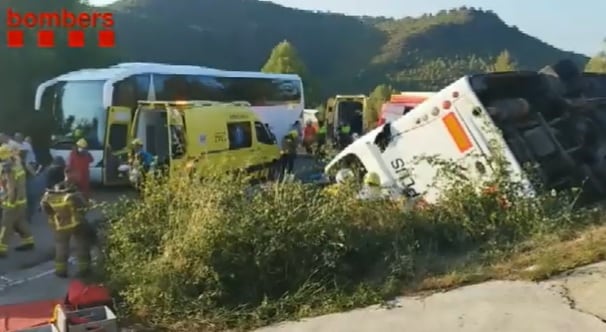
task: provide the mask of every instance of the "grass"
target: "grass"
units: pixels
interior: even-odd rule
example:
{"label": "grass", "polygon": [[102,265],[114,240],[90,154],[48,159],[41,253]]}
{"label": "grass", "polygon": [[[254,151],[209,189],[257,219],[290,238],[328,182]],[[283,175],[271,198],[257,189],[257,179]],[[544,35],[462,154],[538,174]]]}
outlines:
{"label": "grass", "polygon": [[[190,331],[243,330],[282,321],[346,310],[381,302],[398,295],[443,290],[491,279],[513,279],[540,280],[569,269],[602,259],[606,250],[606,231],[601,209],[572,209],[576,196],[566,192],[541,194],[532,199],[519,194],[519,184],[506,182],[507,176],[497,171],[495,177],[478,184],[445,175],[442,202],[426,209],[404,210],[402,202],[386,201],[366,202],[355,199],[356,185],[352,183],[335,194],[301,183],[275,184],[251,190],[244,178],[220,174],[208,174],[200,182],[182,174],[167,179],[150,178],[140,201],[126,200],[112,206],[102,264],[104,276],[120,303],[120,311],[132,321],[145,322],[154,330]],[[485,193],[476,189],[489,185],[499,187],[499,192]]]}
{"label": "grass", "polygon": [[597,225],[584,228],[572,233],[557,235],[545,236],[517,245],[515,251],[498,259],[483,262],[474,255],[465,256],[458,263],[442,264],[429,264],[435,270],[445,271],[420,276],[417,282],[404,289],[403,294],[413,294],[431,291],[441,291],[490,280],[517,280],[540,281],[581,266],[604,260],[606,256],[606,225]]}

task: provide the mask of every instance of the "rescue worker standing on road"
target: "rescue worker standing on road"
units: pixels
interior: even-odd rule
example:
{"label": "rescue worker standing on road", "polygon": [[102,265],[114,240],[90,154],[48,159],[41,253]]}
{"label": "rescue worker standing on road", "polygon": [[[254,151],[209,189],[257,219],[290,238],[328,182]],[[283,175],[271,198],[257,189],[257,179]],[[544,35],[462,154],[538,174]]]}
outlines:
{"label": "rescue worker standing on road", "polygon": [[386,196],[383,191],[381,187],[381,180],[378,174],[374,172],[368,172],[364,177],[364,185],[357,197],[362,200],[377,200],[381,199],[386,198]]}
{"label": "rescue worker standing on road", "polygon": [[341,122],[340,126],[338,128],[339,139],[339,143],[340,149],[344,149],[345,147],[351,143],[351,135],[350,137],[351,130],[351,126],[345,122]]}
{"label": "rescue worker standing on road", "polygon": [[88,202],[86,198],[80,193],[72,178],[69,168],[66,168],[64,181],[47,190],[42,199],[41,204],[42,209],[48,216],[50,224],[54,234],[55,248],[55,273],[58,277],[65,278],[68,276],[68,264],[70,240],[73,236],[75,243],[76,257],[78,261],[78,276],[85,276],[91,272],[91,249],[89,233],[87,231],[85,215]]}
{"label": "rescue worker standing on road", "polygon": [[296,159],[297,153],[297,134],[290,132],[282,139],[281,156],[282,172],[286,177],[286,174],[292,174],[294,169],[294,164]]}
{"label": "rescue worker standing on road", "polygon": [[323,150],[322,150],[326,142],[327,136],[327,127],[325,122],[323,121],[318,121],[318,123],[319,127],[317,132],[316,133],[316,154],[321,155]]}
{"label": "rescue worker standing on road", "polygon": [[88,144],[85,139],[81,138],[76,142],[76,146],[71,152],[68,158],[67,167],[71,169],[73,173],[75,183],[86,198],[90,198],[90,165],[94,160],[88,149],[87,151]]}
{"label": "rescue worker standing on road", "polygon": [[303,147],[304,147],[307,154],[311,155],[313,152],[313,144],[315,140],[316,136],[316,128],[313,126],[312,121],[307,121],[306,125],[304,129],[303,138]]}
{"label": "rescue worker standing on road", "polygon": [[22,244],[15,248],[18,251],[24,251],[34,249],[34,240],[28,223],[26,219],[26,194],[25,171],[18,160],[12,149],[7,146],[2,146],[0,149],[0,184],[3,190],[2,205],[2,215],[0,231],[0,258],[7,256],[8,252],[9,241],[15,231],[22,237]]}

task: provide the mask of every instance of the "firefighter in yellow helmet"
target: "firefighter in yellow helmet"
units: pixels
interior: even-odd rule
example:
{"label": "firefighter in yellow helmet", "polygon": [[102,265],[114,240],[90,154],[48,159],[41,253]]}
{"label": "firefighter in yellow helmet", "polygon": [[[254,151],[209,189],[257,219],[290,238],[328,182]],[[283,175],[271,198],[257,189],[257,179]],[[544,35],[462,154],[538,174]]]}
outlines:
{"label": "firefighter in yellow helmet", "polygon": [[355,178],[354,172],[351,169],[346,168],[339,170],[335,176],[335,183],[325,188],[325,191],[330,195],[336,196],[350,184]]}
{"label": "firefighter in yellow helmet", "polygon": [[18,251],[24,251],[34,249],[34,240],[28,223],[26,219],[26,174],[15,152],[5,145],[0,147],[0,184],[3,193],[2,198],[2,216],[0,230],[0,257],[6,257],[8,253],[9,240],[15,232],[19,234],[22,240],[21,244],[15,248]]}
{"label": "firefighter in yellow helmet", "polygon": [[70,170],[66,167],[64,181],[47,190],[42,199],[40,204],[42,209],[48,216],[49,222],[54,233],[55,249],[55,274],[60,277],[64,278],[68,276],[68,264],[70,240],[73,236],[75,243],[76,256],[78,263],[78,274],[83,277],[90,272],[91,266],[91,243],[85,217],[88,201],[78,189],[72,179],[72,174],[70,174]]}
{"label": "firefighter in yellow helmet", "polygon": [[357,198],[364,200],[374,200],[386,198],[381,187],[381,180],[379,175],[375,172],[368,172],[364,177],[364,183],[363,187],[359,193]]}

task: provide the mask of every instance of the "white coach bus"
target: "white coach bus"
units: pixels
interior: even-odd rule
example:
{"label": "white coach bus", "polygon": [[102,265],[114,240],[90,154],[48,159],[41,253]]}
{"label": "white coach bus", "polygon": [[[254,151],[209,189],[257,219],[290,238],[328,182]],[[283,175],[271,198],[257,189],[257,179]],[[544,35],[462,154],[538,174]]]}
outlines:
{"label": "white coach bus", "polygon": [[[138,100],[204,100],[224,102],[243,101],[249,102],[254,110],[269,127],[279,141],[303,115],[304,99],[302,81],[298,75],[288,74],[271,74],[256,72],[227,71],[197,66],[175,65],[148,63],[122,63],[107,68],[95,69],[84,69],[64,74],[42,83],[37,89],[35,99],[35,110],[50,113],[55,123],[51,152],[53,156],[67,157],[73,145],[75,136],[85,137],[95,161],[91,167],[91,181],[108,185],[123,182],[107,172],[106,164],[110,156],[118,151],[124,151],[127,145],[127,131]],[[124,116],[125,107],[131,109],[131,117]]]}

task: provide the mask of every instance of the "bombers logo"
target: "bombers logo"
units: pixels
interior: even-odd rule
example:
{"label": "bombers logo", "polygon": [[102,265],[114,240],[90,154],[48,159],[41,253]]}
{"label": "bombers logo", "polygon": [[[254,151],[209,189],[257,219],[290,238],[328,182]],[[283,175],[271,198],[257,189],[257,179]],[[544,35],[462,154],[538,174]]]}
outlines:
{"label": "bombers logo", "polygon": [[6,43],[8,47],[15,48],[24,47],[26,43],[25,38],[30,35],[25,33],[26,30],[34,31],[37,38],[37,47],[50,48],[55,47],[55,38],[57,33],[65,33],[67,37],[67,46],[72,47],[82,47],[86,46],[85,29],[93,29],[97,30],[97,38],[96,42],[97,46],[107,48],[115,46],[115,38],[113,29],[114,23],[114,18],[112,13],[106,12],[71,12],[65,9],[55,12],[18,12],[9,7],[6,12]]}

